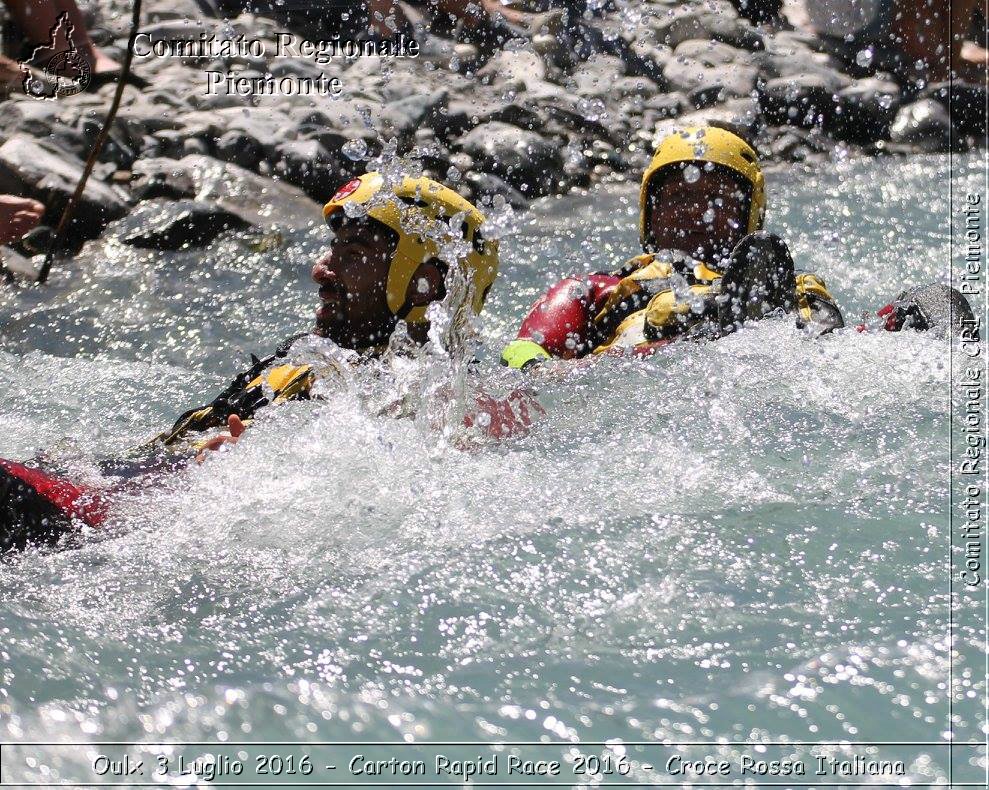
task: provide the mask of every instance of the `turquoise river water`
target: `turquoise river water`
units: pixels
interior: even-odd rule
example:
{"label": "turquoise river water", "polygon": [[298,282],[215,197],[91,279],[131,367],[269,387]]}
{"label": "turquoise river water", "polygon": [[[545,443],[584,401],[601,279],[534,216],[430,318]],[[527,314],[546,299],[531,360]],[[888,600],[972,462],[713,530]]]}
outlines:
{"label": "turquoise river water", "polygon": [[[215,782],[462,783],[463,774],[418,779],[353,773],[352,756],[422,758],[433,772],[437,741],[542,741],[544,745],[505,747],[498,779],[519,783],[504,767],[509,752],[564,764],[561,776],[530,780],[579,785],[714,782],[718,777],[676,772],[668,757],[730,761],[735,781],[815,785],[927,784],[978,783],[986,770],[985,738],[983,631],[958,627],[954,654],[948,653],[948,342],[928,335],[842,332],[816,341],[777,318],[708,345],[682,344],[648,361],[604,360],[590,366],[555,366],[535,383],[547,414],[528,436],[502,442],[465,441],[453,406],[428,404],[452,385],[507,392],[519,378],[496,364],[498,350],[540,290],[564,273],[611,267],[636,252],[636,189],[615,184],[541,203],[524,216],[498,213],[503,270],[479,324],[480,373],[458,384],[443,358],[419,359],[373,380],[342,376],[319,402],[291,404],[261,418],[241,444],[122,502],[109,530],[63,552],[32,550],[0,563],[0,734],[3,782],[127,782],[93,765],[100,755],[144,757],[143,782],[208,785],[207,765],[240,758],[248,771]],[[307,270],[325,237],[316,225],[263,254],[238,237],[217,240],[204,253],[158,254],[110,244],[58,271],[50,288],[0,291],[0,457],[27,458],[44,449],[85,476],[96,458],[138,443],[217,390],[252,351],[268,352],[284,337],[307,328],[316,302]],[[799,266],[822,273],[852,323],[908,286],[948,276],[948,160],[844,161],[826,172],[770,172],[770,226],[789,239]],[[895,777],[850,771],[803,777],[740,774],[742,758],[801,760],[813,770],[819,756],[903,763]],[[421,404],[413,420],[380,415],[375,406],[398,393]],[[978,188],[979,159],[956,159],[955,189]],[[258,776],[257,755],[266,749],[297,764]],[[447,757],[474,758],[484,746],[447,747]],[[142,747],[56,745],[137,740]],[[579,753],[604,759],[575,773]],[[157,759],[171,760],[169,773],[151,775]],[[314,746],[250,745],[293,740]]]}

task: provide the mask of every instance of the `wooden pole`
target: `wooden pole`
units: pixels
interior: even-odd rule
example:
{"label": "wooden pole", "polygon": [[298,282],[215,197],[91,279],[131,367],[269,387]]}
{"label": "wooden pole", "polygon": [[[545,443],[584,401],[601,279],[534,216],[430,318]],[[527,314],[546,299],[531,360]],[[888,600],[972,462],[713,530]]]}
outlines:
{"label": "wooden pole", "polygon": [[49,241],[46,257],[37,277],[37,283],[42,284],[46,282],[52,267],[57,242],[68,225],[74,210],[80,199],[100,153],[107,138],[120,105],[125,85],[130,73],[136,37],[139,29],[142,0],[133,0],[131,27],[128,40],[127,48],[112,103],[86,162],[82,175],[73,193],[64,208],[57,226]]}

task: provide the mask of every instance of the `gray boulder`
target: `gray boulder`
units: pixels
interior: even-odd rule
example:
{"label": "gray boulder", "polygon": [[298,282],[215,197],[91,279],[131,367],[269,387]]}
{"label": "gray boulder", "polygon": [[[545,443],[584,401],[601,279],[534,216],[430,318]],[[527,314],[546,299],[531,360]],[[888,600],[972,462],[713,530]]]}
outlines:
{"label": "gray boulder", "polygon": [[[593,109],[594,102],[570,97],[557,97],[540,101],[538,107],[540,114],[546,115],[546,124],[543,131],[568,138],[572,132],[592,135],[597,138],[616,144],[622,133],[622,129],[615,119],[599,116]],[[516,123],[515,125],[527,128],[524,124]],[[598,109],[604,109],[603,102]]]}
{"label": "gray boulder", "polygon": [[[278,145],[295,137],[295,128],[281,113],[273,112],[268,108],[237,108],[222,108],[203,117],[197,115],[192,127],[197,132],[204,131],[218,142],[228,131],[237,133],[241,142],[266,159],[273,157]],[[229,142],[239,138],[231,137]]]}
{"label": "gray boulder", "polygon": [[659,118],[672,118],[680,115],[687,110],[689,106],[687,97],[683,93],[677,92],[655,94],[644,102],[643,107],[643,111],[652,110]]}
{"label": "gray boulder", "polygon": [[715,124],[736,128],[744,136],[750,136],[758,132],[762,125],[762,119],[759,103],[753,98],[741,98],[728,101],[723,104],[699,110],[680,116],[676,123],[681,126],[701,126]]}
{"label": "gray boulder", "polygon": [[205,245],[223,232],[244,229],[251,226],[240,217],[212,203],[191,200],[171,201],[162,198],[142,202],[128,217],[118,222],[120,239],[125,244],[142,248],[161,250],[174,250]]}
{"label": "gray boulder", "polygon": [[753,98],[732,100],[722,105],[684,114],[676,118],[660,120],[651,126],[645,127],[635,136],[646,144],[646,148],[651,151],[665,138],[671,134],[681,131],[686,127],[716,124],[736,129],[742,136],[753,137],[762,127],[762,119],[757,102]]}
{"label": "gray boulder", "polygon": [[298,187],[315,200],[323,203],[332,196],[340,184],[362,167],[361,163],[354,163],[344,157],[332,154],[316,140],[299,140],[286,142],[277,147],[278,158],[274,171],[277,176]]}
{"label": "gray boulder", "polygon": [[187,140],[193,139],[187,132],[175,130],[162,130],[151,135],[151,144],[149,149],[155,157],[182,158]]}
{"label": "gray boulder", "polygon": [[[69,153],[56,151],[26,136],[16,135],[0,146],[0,192],[22,195],[39,200],[49,209],[45,221],[53,222],[74,191],[82,175],[83,162]],[[124,215],[128,209],[125,195],[118,189],[102,182],[94,174],[89,180],[74,213],[74,219],[67,235],[71,239],[94,238],[110,221]]]}
{"label": "gray boulder", "polygon": [[843,73],[841,64],[829,54],[816,51],[799,38],[789,34],[781,33],[766,41],[766,52],[755,53],[754,60],[758,63],[762,76],[767,79],[786,77],[798,77],[806,75],[816,75],[834,85],[836,91],[849,86],[852,82],[851,78]]}
{"label": "gray boulder", "polygon": [[809,128],[828,123],[835,113],[838,101],[836,93],[841,88],[837,82],[825,78],[818,74],[805,74],[794,77],[777,78],[769,81],[761,88],[759,96],[762,110],[768,123],[772,124],[791,125],[803,128]]}
{"label": "gray boulder", "polygon": [[692,39],[681,43],[676,49],[673,59],[668,62],[664,71],[664,76],[671,88],[688,94],[702,92],[719,97],[717,101],[747,96],[756,88],[759,72],[754,61],[748,53],[722,43]]}
{"label": "gray boulder", "polygon": [[235,130],[231,130],[220,136],[214,147],[214,155],[220,160],[231,163],[250,170],[255,170],[264,156],[264,150],[258,140],[246,132]]}
{"label": "gray boulder", "polygon": [[679,3],[649,19],[649,24],[655,34],[658,43],[673,47],[691,39],[702,39],[718,41],[737,47],[753,50],[762,49],[764,45],[762,35],[738,18],[736,11],[727,2],[718,2],[707,8]]}
{"label": "gray boulder", "polygon": [[750,95],[757,85],[758,75],[757,69],[751,66],[726,65],[712,66],[696,60],[679,61],[675,60],[668,64],[664,73],[672,89],[699,97],[703,95],[710,97],[709,101],[721,101]]}
{"label": "gray boulder", "polygon": [[441,140],[448,142],[461,136],[475,126],[495,121],[510,124],[531,131],[536,131],[542,128],[543,120],[538,112],[520,102],[501,99],[454,99],[428,121]]}
{"label": "gray boulder", "polygon": [[150,158],[140,160],[135,163],[132,173],[133,179],[130,185],[132,194],[139,200],[149,200],[157,198],[176,199],[187,199],[195,196],[196,190],[194,179],[188,169],[175,159],[165,158]]}
{"label": "gray boulder", "polygon": [[459,140],[458,146],[471,156],[481,169],[499,176],[527,196],[541,196],[553,192],[560,177],[563,162],[558,146],[539,135],[505,123],[491,122],[477,127]]}
{"label": "gray boulder", "polygon": [[642,76],[630,76],[626,77],[620,77],[611,81],[611,90],[609,95],[612,99],[616,98],[639,97],[644,99],[655,95],[657,91],[657,85],[651,80]]}
{"label": "gray boulder", "polygon": [[716,41],[722,42],[738,48],[755,51],[759,51],[765,48],[764,38],[762,34],[753,28],[743,20],[727,11],[723,3],[720,7],[703,13],[700,19],[701,26],[706,29],[710,38]]}
{"label": "gray boulder", "polygon": [[592,58],[577,67],[573,72],[567,86],[576,94],[586,97],[605,97],[611,95],[612,87],[615,81],[625,75],[625,62],[614,55],[596,54]]}
{"label": "gray boulder", "polygon": [[767,136],[771,139],[762,147],[770,151],[773,159],[779,161],[801,162],[819,159],[827,155],[833,149],[833,142],[822,136],[818,130],[807,131],[793,127],[784,127],[768,130]]}
{"label": "gray boulder", "polygon": [[306,228],[320,219],[320,206],[294,186],[260,176],[243,168],[202,155],[190,155],[180,160],[165,158],[146,159],[135,163],[131,188],[134,195],[142,199],[158,198],[185,199],[191,198],[209,203],[238,216],[246,223],[266,228],[275,225],[290,228]]}
{"label": "gray boulder", "polygon": [[903,106],[897,114],[890,131],[890,137],[893,143],[928,152],[946,152],[950,150],[954,132],[949,114],[943,105],[932,99],[926,99]]}
{"label": "gray boulder", "polygon": [[321,219],[321,203],[315,203],[301,190],[291,185],[263,177],[232,164],[220,162],[210,157],[199,155],[189,155],[180,160],[179,164],[192,180],[198,200],[206,200],[241,217],[246,222],[262,226],[278,225],[290,228],[304,228]]}
{"label": "gray boulder", "polygon": [[490,173],[476,172],[470,172],[465,176],[466,185],[470,193],[470,200],[482,206],[491,204],[494,198],[500,197],[515,210],[525,210],[528,205],[526,198],[517,190],[501,178]]}
{"label": "gray boulder", "polygon": [[891,126],[901,99],[901,91],[895,83],[870,78],[857,81],[851,86],[839,91],[837,112],[827,130],[840,139],[861,144],[865,144],[889,138]]}
{"label": "gray boulder", "polygon": [[526,85],[532,82],[540,82],[546,79],[546,66],[541,57],[533,52],[519,51],[499,51],[481,68],[476,73],[477,78],[486,84],[518,81]]}
{"label": "gray boulder", "polygon": [[20,134],[38,139],[46,140],[51,148],[68,152],[83,159],[89,154],[89,146],[85,137],[78,129],[78,113],[66,107],[60,107],[58,103],[30,99],[19,101],[7,101],[0,116],[0,139]]}

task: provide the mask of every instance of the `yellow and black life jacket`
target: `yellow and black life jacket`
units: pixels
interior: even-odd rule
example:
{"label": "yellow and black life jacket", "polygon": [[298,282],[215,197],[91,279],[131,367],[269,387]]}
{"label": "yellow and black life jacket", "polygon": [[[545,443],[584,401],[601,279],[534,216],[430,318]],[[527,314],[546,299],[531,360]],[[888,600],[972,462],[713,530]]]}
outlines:
{"label": "yellow and black life jacket", "polygon": [[[635,348],[689,334],[713,321],[718,313],[715,298],[718,293],[717,281],[723,276],[699,261],[679,252],[663,251],[638,255],[612,274],[622,278],[594,319],[595,333],[593,353],[598,354],[613,350]],[[796,310],[798,327],[820,323],[822,332],[843,326],[840,311],[821,278],[814,274],[799,271],[796,275]]]}

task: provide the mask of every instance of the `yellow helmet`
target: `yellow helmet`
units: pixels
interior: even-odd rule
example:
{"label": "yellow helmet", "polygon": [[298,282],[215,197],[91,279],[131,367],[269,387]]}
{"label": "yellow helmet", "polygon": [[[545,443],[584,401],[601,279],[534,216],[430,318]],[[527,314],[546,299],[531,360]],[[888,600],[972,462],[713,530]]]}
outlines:
{"label": "yellow helmet", "polygon": [[[480,232],[485,218],[475,206],[452,190],[429,178],[406,178],[383,194],[384,178],[379,172],[369,172],[344,184],[324,206],[323,215],[328,224],[334,214],[344,211],[348,204],[366,205],[366,210],[353,216],[367,215],[382,223],[398,234],[399,241],[390,266],[386,286],[387,305],[393,314],[409,323],[423,323],[427,306],[409,307],[406,300],[409,284],[416,270],[423,262],[439,257],[440,245],[453,240],[466,242],[467,250],[458,260],[473,285],[473,308],[476,314],[480,312],[487,294],[497,275],[498,265],[497,241],[484,238]],[[461,220],[459,229],[445,225],[455,218]],[[459,234],[450,239],[451,232]]]}
{"label": "yellow helmet", "polygon": [[751,199],[747,233],[751,233],[761,229],[764,221],[766,203],[765,180],[759,164],[757,152],[738,135],[718,127],[709,126],[705,127],[689,127],[669,135],[660,142],[643,176],[640,191],[640,242],[645,248],[649,229],[647,213],[650,183],[658,171],[674,164],[684,162],[708,162],[728,168],[751,186]]}

